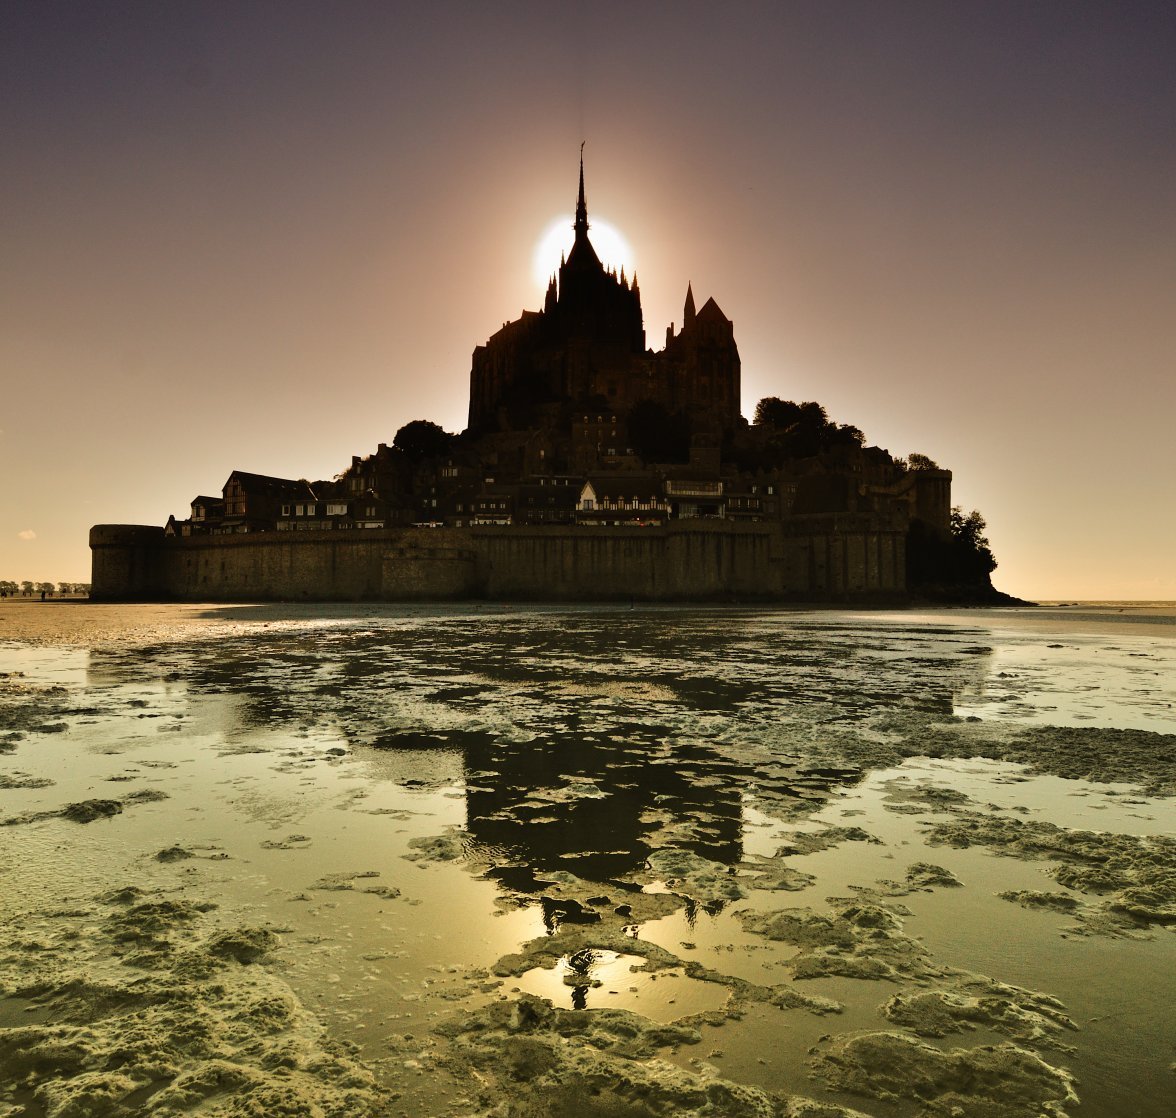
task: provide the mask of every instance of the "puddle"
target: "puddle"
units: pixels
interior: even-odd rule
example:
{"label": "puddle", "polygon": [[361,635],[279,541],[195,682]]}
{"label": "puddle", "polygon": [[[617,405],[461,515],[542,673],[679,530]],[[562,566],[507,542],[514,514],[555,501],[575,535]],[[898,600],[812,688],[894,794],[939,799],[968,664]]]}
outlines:
{"label": "puddle", "polygon": [[642,957],[588,948],[569,956],[562,956],[553,968],[535,968],[519,975],[514,984],[521,990],[549,1000],[557,1007],[569,1009],[622,1009],[632,1011],[657,1022],[669,1022],[693,1015],[720,1010],[728,998],[728,990],[720,985],[687,977],[679,967],[650,974]]}

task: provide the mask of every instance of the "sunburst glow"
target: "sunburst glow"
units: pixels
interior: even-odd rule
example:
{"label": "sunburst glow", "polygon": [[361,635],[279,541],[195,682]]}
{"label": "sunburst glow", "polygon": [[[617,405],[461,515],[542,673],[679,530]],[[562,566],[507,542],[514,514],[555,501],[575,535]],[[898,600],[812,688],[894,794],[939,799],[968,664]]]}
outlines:
{"label": "sunburst glow", "polygon": [[[558,271],[561,257],[569,251],[574,241],[572,214],[552,219],[536,244],[533,256],[533,273],[536,283],[545,287],[552,274]],[[631,277],[635,269],[635,258],[631,247],[623,234],[607,221],[595,216],[590,216],[589,238],[598,256],[607,269],[625,270],[626,276]]]}

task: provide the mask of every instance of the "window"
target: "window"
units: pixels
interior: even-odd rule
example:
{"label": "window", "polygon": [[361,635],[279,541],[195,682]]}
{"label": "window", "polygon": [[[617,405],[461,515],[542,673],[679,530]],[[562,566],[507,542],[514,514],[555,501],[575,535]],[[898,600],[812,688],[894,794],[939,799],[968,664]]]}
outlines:
{"label": "window", "polygon": [[291,506],[288,504],[283,504],[281,507],[281,514],[284,516],[289,516],[291,513]]}

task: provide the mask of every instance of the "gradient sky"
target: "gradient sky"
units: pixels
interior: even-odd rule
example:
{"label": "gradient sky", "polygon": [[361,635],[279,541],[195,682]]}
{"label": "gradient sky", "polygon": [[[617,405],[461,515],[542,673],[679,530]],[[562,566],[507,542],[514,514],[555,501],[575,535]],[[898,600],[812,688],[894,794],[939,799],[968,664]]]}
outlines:
{"label": "gradient sky", "polygon": [[238,469],[292,477],[331,477],[416,417],[464,427],[471,351],[510,318],[542,304],[531,256],[551,221],[574,206],[579,142],[585,147],[588,213],[614,225],[634,250],[650,346],[680,317],[687,281],[732,317],[743,364],[743,413],[765,394],[817,402],[897,455],[919,450],[954,471],[954,501],[987,517],[1000,589],[1032,598],[1176,599],[1176,7],[1169,3],[631,3],[68,3],[10,0],[0,6],[0,465],[0,578],[87,580],[92,522],[162,523]]}

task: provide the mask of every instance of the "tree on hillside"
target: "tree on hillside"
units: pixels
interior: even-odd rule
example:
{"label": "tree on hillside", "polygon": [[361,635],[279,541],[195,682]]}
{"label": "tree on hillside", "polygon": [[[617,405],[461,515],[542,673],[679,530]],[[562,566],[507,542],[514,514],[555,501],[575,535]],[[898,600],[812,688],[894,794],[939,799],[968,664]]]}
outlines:
{"label": "tree on hillside", "polygon": [[860,447],[865,445],[865,435],[859,428],[850,424],[831,424],[832,429],[829,434],[830,441],[837,445],[855,445]]}
{"label": "tree on hillside", "polygon": [[848,424],[838,424],[830,420],[824,407],[813,401],[798,403],[767,396],[759,401],[754,412],[753,426],[766,435],[762,453],[766,455],[766,464],[778,465],[790,459],[806,458],[837,448],[859,447],[865,444],[865,435],[858,427]]}
{"label": "tree on hillside", "polygon": [[961,568],[972,573],[973,577],[986,579],[997,566],[997,562],[991,550],[990,542],[984,534],[987,522],[978,511],[974,510],[964,516],[961,506],[954,506],[951,513],[951,523],[952,543],[957,553],[957,561]]}
{"label": "tree on hillside", "polygon": [[765,397],[758,402],[754,411],[753,424],[758,427],[771,427],[781,430],[786,430],[799,422],[801,414],[801,406],[791,401],[786,401],[776,397]]}
{"label": "tree on hillside", "polygon": [[449,451],[454,441],[455,437],[433,422],[425,420],[414,420],[401,427],[394,436],[393,445],[404,453],[414,464],[426,459],[442,457]]}
{"label": "tree on hillside", "polygon": [[914,452],[907,457],[894,459],[895,466],[902,472],[907,470],[914,471],[937,470],[941,468],[935,461],[925,454]]}
{"label": "tree on hillside", "polygon": [[937,470],[941,468],[938,463],[925,454],[914,452],[906,457],[897,457],[893,458],[894,467],[899,474],[929,470]]}
{"label": "tree on hillside", "polygon": [[950,521],[950,535],[944,538],[934,533],[921,521],[913,522],[908,533],[907,546],[908,585],[914,590],[949,600],[973,600],[994,594],[990,576],[998,565],[985,534],[986,522],[981,514],[974,510],[965,515],[959,505],[952,509]]}

